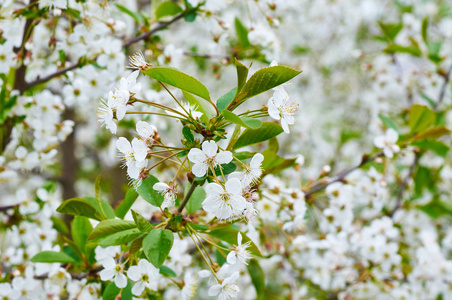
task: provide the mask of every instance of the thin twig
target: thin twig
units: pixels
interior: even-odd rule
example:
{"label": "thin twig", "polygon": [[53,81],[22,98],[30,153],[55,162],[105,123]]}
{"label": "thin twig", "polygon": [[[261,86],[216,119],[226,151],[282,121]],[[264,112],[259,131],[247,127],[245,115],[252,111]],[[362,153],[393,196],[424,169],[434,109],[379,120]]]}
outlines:
{"label": "thin twig", "polygon": [[442,86],[440,92],[438,100],[435,105],[435,110],[437,110],[444,98],[447,88],[448,83],[449,83],[452,71],[452,64],[449,69],[445,75],[443,75],[444,81]]}
{"label": "thin twig", "polygon": [[193,182],[190,188],[185,197],[181,203],[177,211],[179,213],[181,213],[188,202],[197,185],[195,182]]}
{"label": "thin twig", "polygon": [[305,196],[308,197],[312,195],[312,194],[325,188],[329,185],[335,182],[341,181],[348,175],[352,172],[361,167],[365,164],[369,162],[374,161],[375,159],[384,155],[382,151],[373,156],[364,156],[359,164],[349,169],[347,169],[339,173],[335,176],[329,179],[328,182],[323,183],[319,183],[313,186],[305,192]]}

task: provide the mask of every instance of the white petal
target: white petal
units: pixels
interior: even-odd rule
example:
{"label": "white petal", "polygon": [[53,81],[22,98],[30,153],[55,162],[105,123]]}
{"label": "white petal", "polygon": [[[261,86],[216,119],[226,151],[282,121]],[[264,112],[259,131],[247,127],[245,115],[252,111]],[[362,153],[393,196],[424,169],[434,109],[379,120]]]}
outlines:
{"label": "white petal", "polygon": [[231,152],[229,151],[220,151],[216,156],[216,161],[220,164],[226,164],[232,161],[233,157]]}
{"label": "white petal", "polygon": [[386,140],[390,143],[396,143],[398,139],[398,134],[393,128],[389,128],[386,132]]}
{"label": "white petal", "polygon": [[141,273],[138,266],[132,266],[128,269],[127,274],[127,275],[131,280],[135,281],[138,281],[141,277],[142,274]]}
{"label": "white petal", "polygon": [[242,236],[240,232],[239,231],[237,238],[237,246],[241,246],[242,240]]}
{"label": "white petal", "polygon": [[136,82],[136,80],[140,72],[137,70],[133,72],[127,77],[127,83],[130,84],[135,84]]}
{"label": "white petal", "polygon": [[137,161],[144,161],[146,158],[148,152],[148,148],[146,143],[143,141],[136,138],[135,137],[132,141],[132,147],[134,151],[134,156]]}
{"label": "white petal", "polygon": [[119,274],[117,274],[117,275],[114,282],[118,288],[123,288],[127,286],[127,279],[125,275],[121,273]]}
{"label": "white petal", "polygon": [[214,296],[218,295],[221,291],[222,290],[222,286],[220,284],[216,284],[209,288],[208,293],[209,296]]}
{"label": "white petal", "polygon": [[116,146],[118,150],[124,154],[128,155],[128,154],[132,153],[132,147],[130,143],[126,138],[122,137],[120,137],[116,142]]}
{"label": "white petal", "polygon": [[127,106],[125,105],[121,105],[117,107],[116,113],[116,117],[118,120],[122,120],[125,116],[127,110]]}
{"label": "white petal", "polygon": [[205,161],[206,159],[206,154],[201,150],[197,148],[193,148],[189,151],[188,156],[188,158],[191,162],[196,163],[201,163]]}
{"label": "white petal", "polygon": [[156,130],[155,127],[146,122],[140,121],[138,123],[137,121],[136,128],[137,132],[143,139],[147,139],[154,136]]}
{"label": "white petal", "polygon": [[137,295],[135,296],[140,296],[144,290],[145,288],[145,283],[142,281],[138,281],[140,282],[135,283],[133,287],[132,288],[132,294]]}
{"label": "white petal", "polygon": [[111,122],[106,123],[106,127],[108,130],[109,128],[112,134],[116,134],[117,130],[117,126],[115,122],[113,121],[109,121]]}
{"label": "white petal", "polygon": [[236,178],[232,178],[226,182],[225,187],[226,191],[232,194],[241,194],[242,192],[242,186],[240,180]]}
{"label": "white petal", "polygon": [[284,117],[283,119],[282,117],[281,121],[281,125],[285,133],[288,133],[286,134],[290,133],[289,127],[287,122]]}
{"label": "white petal", "polygon": [[388,147],[384,147],[383,152],[386,157],[391,158],[393,157],[393,153],[392,149]]}
{"label": "white petal", "polygon": [[236,253],[235,251],[231,251],[227,256],[227,262],[232,265],[234,265],[236,263],[237,259]]}
{"label": "white petal", "polygon": [[217,153],[218,147],[214,140],[213,142],[211,139],[211,141],[207,141],[203,142],[202,147],[203,152],[208,156],[211,157],[215,156]]}
{"label": "white petal", "polygon": [[374,145],[379,148],[383,148],[385,145],[385,137],[383,136],[379,136],[374,138]]}
{"label": "white petal", "polygon": [[105,269],[101,271],[100,272],[99,274],[102,281],[108,281],[112,279],[114,277],[115,273],[114,269]]}
{"label": "white petal", "polygon": [[197,163],[193,165],[192,170],[193,174],[197,177],[202,177],[206,174],[208,169],[208,165],[204,163]]}
{"label": "white petal", "polygon": [[224,192],[224,190],[222,186],[216,183],[208,183],[205,187],[206,194],[209,196],[214,195],[218,195]]}
{"label": "white petal", "polygon": [[153,188],[154,190],[162,192],[167,190],[170,187],[165,183],[161,182],[157,182],[159,183],[154,184]]}
{"label": "white petal", "polygon": [[253,157],[250,163],[250,167],[253,169],[255,169],[260,168],[262,161],[263,163],[264,157],[261,153],[256,153]]}
{"label": "white petal", "polygon": [[127,171],[128,176],[133,179],[138,179],[141,171],[142,170],[138,168],[135,163],[133,163],[129,165]]}
{"label": "white petal", "polygon": [[268,112],[270,117],[277,120],[280,120],[280,113],[278,108],[274,103],[274,99],[272,98],[271,97],[267,104],[268,106]]}

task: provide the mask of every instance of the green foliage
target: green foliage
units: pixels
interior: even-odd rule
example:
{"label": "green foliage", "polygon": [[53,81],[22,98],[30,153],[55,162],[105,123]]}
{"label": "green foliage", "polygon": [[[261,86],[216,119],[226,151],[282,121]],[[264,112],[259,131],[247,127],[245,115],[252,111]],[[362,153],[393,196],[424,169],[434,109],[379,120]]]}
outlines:
{"label": "green foliage", "polygon": [[141,232],[146,234],[150,232],[153,228],[153,227],[149,222],[149,221],[145,219],[142,215],[132,210],[132,215],[135,222],[136,226],[139,230]]}
{"label": "green foliage", "polygon": [[212,236],[215,237],[232,245],[237,245],[237,237],[239,232],[241,233],[242,237],[242,244],[247,243],[245,242],[250,242],[250,245],[248,249],[249,250],[251,254],[261,257],[262,255],[259,250],[258,248],[245,233],[239,231],[239,230],[232,227],[227,227],[225,228],[215,229],[208,232],[207,233]]}
{"label": "green foliage", "polygon": [[166,259],[172,247],[174,238],[173,234],[170,230],[157,228],[159,229],[152,229],[149,233],[143,240],[143,244],[144,252],[149,261],[157,268],[160,268]]}
{"label": "green foliage", "polygon": [[253,284],[256,290],[256,295],[257,295],[256,299],[265,299],[264,297],[265,283],[265,275],[257,260],[255,259],[251,259],[248,264],[247,268],[251,278]]}
{"label": "green foliage", "polygon": [[176,276],[177,278],[177,274],[170,268],[162,265],[159,270],[159,273],[163,275],[163,276],[175,278]]}
{"label": "green foliage", "polygon": [[67,264],[77,263],[77,261],[73,258],[67,254],[63,252],[47,251],[43,251],[39,253],[37,253],[32,259],[31,257],[31,262],[38,263],[69,263]]}
{"label": "green foliage", "polygon": [[205,86],[199,81],[193,77],[175,68],[170,67],[166,66],[157,66],[141,72],[144,74],[159,81],[170,85],[210,101],[210,96],[209,92]]}
{"label": "green foliage", "polygon": [[443,216],[451,216],[452,214],[452,204],[442,201],[436,199],[427,204],[422,206],[418,206],[417,208],[429,215],[431,218],[436,219]]}
{"label": "green foliage", "polygon": [[72,222],[71,233],[72,231],[72,238],[74,243],[78,248],[81,252],[85,252],[85,249],[86,243],[93,229],[93,228],[88,218],[80,216],[76,216]]}
{"label": "green foliage", "polygon": [[411,108],[409,114],[409,120],[408,118],[410,128],[412,133],[417,133],[427,128],[435,122],[436,116],[434,112],[426,106],[417,104],[414,104]]}
{"label": "green foliage", "polygon": [[444,143],[439,141],[433,140],[423,139],[425,140],[416,141],[412,143],[411,144],[411,145],[416,146],[422,149],[429,150],[431,150],[441,157],[446,157],[450,147],[445,144]]}
{"label": "green foliage", "polygon": [[[126,300],[132,300],[133,298],[132,291],[132,284],[130,281],[126,284],[128,285],[123,289],[118,288],[114,282],[110,282],[108,286],[105,289],[102,295],[102,299],[105,300],[113,300],[117,299]],[[117,297],[119,296],[120,298]]]}
{"label": "green foliage", "polygon": [[249,31],[238,18],[235,18],[234,24],[239,43],[243,48],[246,48],[250,46],[250,43],[248,37],[248,33]]}
{"label": "green foliage", "polygon": [[124,199],[118,206],[115,211],[116,218],[117,217],[123,219],[134,203],[138,197],[138,194],[134,188],[129,188],[126,194]]}
{"label": "green foliage", "polygon": [[160,207],[164,200],[164,197],[160,193],[153,189],[154,185],[160,181],[154,176],[150,175],[150,176],[142,181],[142,183],[137,189],[138,194],[145,200],[151,204],[157,207]]}
{"label": "green foliage", "polygon": [[[191,196],[186,206],[185,207],[190,214],[195,212],[199,210],[202,206],[202,202],[203,202],[206,196],[206,194],[203,188],[199,186],[197,187],[196,187]],[[189,185],[187,185],[185,191],[185,193],[187,193],[189,188]]]}
{"label": "green foliage", "polygon": [[116,4],[116,7],[122,12],[128,15],[133,18],[136,22],[140,24],[144,22],[144,19],[142,15],[136,12],[134,12],[130,10],[126,7],[122,5],[118,4]]}
{"label": "green foliage", "polygon": [[397,133],[399,131],[397,126],[395,122],[391,119],[381,114],[378,115],[378,116],[385,126],[385,127],[389,129],[390,128],[394,129]]}
{"label": "green foliage", "polygon": [[112,219],[110,220],[105,220],[99,223],[93,230],[90,236],[89,235],[89,240],[105,246],[120,245],[127,243],[137,238],[141,234],[133,221],[129,221],[116,219]]}
{"label": "green foliage", "polygon": [[234,145],[234,149],[238,149],[246,146],[251,145],[265,141],[277,136],[278,135],[283,132],[282,127],[277,124],[270,122],[263,122],[261,127],[257,129],[248,129],[243,132]]}
{"label": "green foliage", "polygon": [[235,58],[234,63],[236,67],[237,75],[237,84],[236,93],[234,97],[234,98],[237,97],[238,92],[241,91],[246,82],[249,71],[249,69],[244,65],[236,59]]}
{"label": "green foliage", "polygon": [[155,16],[157,19],[161,19],[169,16],[173,16],[178,14],[182,12],[184,10],[178,5],[172,1],[165,1],[160,4],[155,11]]}
{"label": "green foliage", "polygon": [[252,129],[256,129],[262,126],[262,122],[259,120],[255,118],[247,117],[240,117],[231,112],[227,110],[222,110],[222,114],[226,120],[243,127]]}
{"label": "green foliage", "polygon": [[234,99],[236,97],[237,87],[235,87],[225,94],[220,97],[216,102],[217,108],[220,113],[224,111]]}
{"label": "green foliage", "polygon": [[57,209],[57,212],[64,214],[66,214],[78,216],[82,216],[97,220],[99,221],[104,219],[102,216],[90,202],[85,199],[77,198],[73,198],[64,201]]}
{"label": "green foliage", "polygon": [[394,40],[398,34],[402,29],[404,24],[400,23],[395,24],[391,23],[387,23],[379,22],[378,23],[386,39],[391,42],[394,41]]}
{"label": "green foliage", "polygon": [[263,150],[264,160],[262,163],[262,169],[265,170],[263,174],[263,175],[270,174],[274,174],[280,172],[285,169],[289,168],[295,165],[296,158],[288,159],[283,158],[279,156],[274,152],[269,149],[264,151]]}
{"label": "green foliage", "polygon": [[203,113],[203,114],[200,119],[204,122],[207,123],[209,119],[210,119],[212,115],[208,106],[207,105],[205,101],[199,101],[199,99],[187,92],[183,91],[183,94],[188,103],[196,108],[196,110]]}

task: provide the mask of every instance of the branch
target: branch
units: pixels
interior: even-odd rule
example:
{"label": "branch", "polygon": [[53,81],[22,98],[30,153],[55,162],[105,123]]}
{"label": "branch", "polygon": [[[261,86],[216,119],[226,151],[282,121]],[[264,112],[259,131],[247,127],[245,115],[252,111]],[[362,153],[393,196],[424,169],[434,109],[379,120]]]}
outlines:
{"label": "branch", "polygon": [[352,172],[361,167],[367,163],[375,160],[375,159],[384,155],[383,152],[379,152],[381,153],[378,153],[373,156],[364,156],[359,164],[349,169],[344,170],[328,180],[328,182],[320,183],[317,184],[311,187],[309,190],[305,191],[305,197],[309,197],[316,192],[321,190],[332,184],[332,183],[341,181],[348,175]]}
{"label": "branch", "polygon": [[451,74],[452,72],[452,64],[446,74],[443,74],[444,81],[440,91],[439,98],[435,105],[435,110],[437,110],[439,106],[442,102],[444,98],[448,83],[449,83]]}
{"label": "branch", "polygon": [[193,182],[190,188],[185,197],[181,203],[177,211],[179,213],[181,213],[188,202],[197,185],[195,182]]}
{"label": "branch", "polygon": [[[155,28],[136,37],[128,40],[123,43],[122,47],[125,48],[135,43],[148,37],[165,28],[184,17],[184,12],[173,19],[167,22],[161,23]],[[29,83],[25,83],[25,89],[27,89],[34,86],[45,82],[64,74],[69,71],[77,68],[83,65],[81,63],[80,61],[76,63],[67,67],[61,69],[44,77],[35,80]],[[92,59],[96,60],[96,57]]]}
{"label": "branch", "polygon": [[418,153],[415,153],[415,157],[413,162],[410,167],[407,175],[403,180],[400,186],[400,188],[398,192],[396,200],[396,204],[394,208],[389,214],[390,217],[393,217],[394,213],[402,206],[402,201],[404,192],[408,184],[409,179],[411,178],[418,163],[420,157]]}

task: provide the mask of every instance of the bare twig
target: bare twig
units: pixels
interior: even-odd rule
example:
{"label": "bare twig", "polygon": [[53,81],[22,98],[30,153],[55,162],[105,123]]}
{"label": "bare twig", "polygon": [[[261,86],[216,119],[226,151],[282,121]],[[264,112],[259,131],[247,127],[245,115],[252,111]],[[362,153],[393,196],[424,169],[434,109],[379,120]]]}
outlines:
{"label": "bare twig", "polygon": [[452,71],[452,64],[446,74],[443,75],[444,81],[442,86],[440,92],[438,100],[435,105],[435,109],[436,111],[443,101],[447,88],[447,86],[450,81],[450,79]]}
{"label": "bare twig", "polygon": [[177,211],[179,213],[181,213],[188,202],[197,185],[195,182],[193,182],[190,188],[185,197],[181,203]]}
{"label": "bare twig", "polygon": [[328,180],[327,182],[319,183],[313,186],[305,192],[305,197],[309,197],[316,192],[321,190],[325,188],[332,183],[341,181],[348,175],[352,172],[361,167],[367,163],[373,161],[377,158],[383,156],[383,151],[372,156],[364,156],[359,164],[349,169],[344,170]]}

